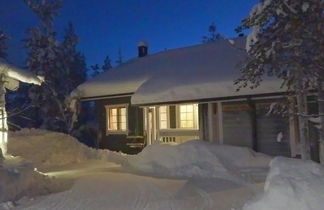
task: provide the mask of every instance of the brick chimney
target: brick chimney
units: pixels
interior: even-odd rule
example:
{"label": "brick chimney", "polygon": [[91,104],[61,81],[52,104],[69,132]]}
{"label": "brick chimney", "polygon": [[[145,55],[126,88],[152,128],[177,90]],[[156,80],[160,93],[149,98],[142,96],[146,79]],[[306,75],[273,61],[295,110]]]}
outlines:
{"label": "brick chimney", "polygon": [[146,42],[144,41],[140,41],[137,46],[138,46],[138,57],[143,57],[147,55],[148,53],[148,46]]}

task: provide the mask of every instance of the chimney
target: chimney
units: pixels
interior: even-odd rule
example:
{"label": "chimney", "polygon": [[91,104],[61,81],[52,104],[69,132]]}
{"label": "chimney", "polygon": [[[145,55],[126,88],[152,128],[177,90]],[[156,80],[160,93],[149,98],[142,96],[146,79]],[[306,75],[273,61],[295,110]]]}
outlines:
{"label": "chimney", "polygon": [[147,55],[148,53],[148,46],[146,42],[144,41],[140,41],[137,46],[138,46],[138,57],[143,57]]}

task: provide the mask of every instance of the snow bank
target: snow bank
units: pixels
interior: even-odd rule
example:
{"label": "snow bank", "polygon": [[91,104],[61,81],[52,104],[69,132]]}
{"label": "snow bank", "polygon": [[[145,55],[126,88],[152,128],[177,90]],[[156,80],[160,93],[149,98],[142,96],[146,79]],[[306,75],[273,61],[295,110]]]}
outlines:
{"label": "snow bank", "polygon": [[[19,199],[25,196],[30,197],[47,194],[51,192],[58,192],[60,185],[56,180],[51,179],[44,175],[36,171],[35,171],[34,167],[30,164],[8,165],[4,163],[0,165],[0,202],[10,201],[14,201]],[[13,203],[4,203],[0,204],[0,210],[3,206],[3,208],[9,207]]]}
{"label": "snow bank", "polygon": [[148,146],[140,153],[135,156],[131,156],[127,157],[126,167],[130,168],[136,171],[170,177],[182,177],[205,178],[220,178],[237,181],[242,178],[245,178],[246,172],[266,170],[270,161],[270,157],[262,154],[256,153],[247,148],[224,145],[218,145],[198,140],[178,145],[156,144]]}
{"label": "snow bank", "polygon": [[280,157],[277,157],[270,162],[270,171],[267,177],[264,192],[262,195],[246,204],[243,209],[246,210],[286,210],[290,209],[299,210],[322,210],[324,206],[324,167],[321,165],[311,161],[305,161]]}
{"label": "snow bank", "polygon": [[9,138],[8,149],[9,154],[16,156],[20,156],[24,159],[34,164],[36,168],[41,169],[46,169],[63,166],[71,164],[80,163],[88,160],[97,159],[107,159],[109,152],[102,150],[96,150],[88,147],[77,141],[78,140],[68,135],[62,133],[52,132],[44,130],[34,129],[23,129],[23,130],[9,134]]}

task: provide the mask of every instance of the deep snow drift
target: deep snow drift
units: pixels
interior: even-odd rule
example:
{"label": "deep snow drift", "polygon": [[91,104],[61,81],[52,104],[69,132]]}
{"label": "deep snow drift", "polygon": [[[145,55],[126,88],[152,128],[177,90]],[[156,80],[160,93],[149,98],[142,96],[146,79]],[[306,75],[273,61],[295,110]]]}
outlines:
{"label": "deep snow drift", "polygon": [[125,166],[134,170],[140,172],[167,177],[182,178],[221,178],[237,182],[238,181],[253,181],[261,177],[265,176],[271,158],[263,154],[257,153],[247,148],[225,145],[219,145],[199,140],[194,141],[190,141],[186,143],[178,145],[158,144],[148,145],[142,152],[135,156],[128,156]]}
{"label": "deep snow drift", "polygon": [[246,210],[300,210],[322,210],[324,207],[324,168],[323,166],[312,161],[306,161],[279,157],[275,157],[270,164],[270,171],[267,177],[264,189],[264,193],[260,196],[246,204],[243,209]]}
{"label": "deep snow drift", "polygon": [[[52,179],[38,172],[31,164],[25,163],[17,158],[11,158],[4,161],[0,166],[0,203],[6,201],[13,201],[21,198],[26,196],[31,197],[55,192],[59,191],[62,186],[60,186],[60,182]],[[5,203],[0,205],[0,209],[3,207],[10,207],[11,203]]]}
{"label": "deep snow drift", "polygon": [[38,169],[42,171],[51,168],[59,167],[77,163],[81,163],[85,161],[92,160],[107,160],[109,152],[104,150],[98,150],[90,148],[83,144],[73,137],[62,133],[46,131],[47,130],[33,129],[23,129],[23,130],[9,134],[8,151],[11,155],[16,156],[20,156],[25,160],[31,162]]}
{"label": "deep snow drift", "polygon": [[[8,150],[9,154],[16,156],[5,160],[0,160],[0,203],[6,201],[14,201],[25,196],[30,197],[56,192],[67,188],[66,183],[62,185],[60,181],[54,179],[46,176],[39,172],[49,170],[55,168],[83,162],[91,160],[104,160],[108,159],[109,152],[108,151],[92,149],[80,143],[77,139],[65,134],[43,130],[33,129],[25,129],[18,132],[10,133],[9,135]],[[10,207],[10,203],[5,203],[0,205],[5,208]]]}

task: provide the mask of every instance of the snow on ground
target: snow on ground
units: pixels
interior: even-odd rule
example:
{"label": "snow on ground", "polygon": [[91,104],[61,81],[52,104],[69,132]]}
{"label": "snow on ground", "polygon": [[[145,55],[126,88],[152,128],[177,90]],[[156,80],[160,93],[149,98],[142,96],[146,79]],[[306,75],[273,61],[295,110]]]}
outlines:
{"label": "snow on ground", "polygon": [[286,210],[290,209],[299,210],[322,210],[324,206],[324,166],[311,161],[307,161],[285,158],[281,157],[277,157],[272,160],[270,165],[271,169],[267,177],[264,189],[264,193],[248,203],[244,206],[243,210]]}
{"label": "snow on ground", "polygon": [[[1,186],[3,195],[8,196],[2,201],[13,201],[0,204],[0,209],[115,209],[213,209],[224,210],[242,207],[244,203],[262,189],[262,183],[246,185],[236,181],[237,174],[232,173],[234,169],[240,167],[247,169],[249,174],[258,173],[253,168],[259,168],[263,170],[269,158],[252,152],[244,148],[225,146],[218,147],[204,142],[195,141],[176,146],[164,145],[154,145],[150,146],[137,156],[128,156],[107,151],[91,149],[83,145],[73,138],[64,134],[42,130],[26,130],[10,133],[9,146],[9,152],[20,157],[12,160],[21,160],[10,168],[8,164],[2,168],[6,172],[0,174],[1,178],[6,184]],[[34,164],[42,173],[46,169],[44,174],[33,170]],[[37,197],[33,196],[57,192],[58,193]],[[221,176],[233,176],[233,179],[225,179]],[[21,191],[12,191],[9,185]],[[232,157],[224,153],[233,153]],[[154,158],[151,162],[145,158]],[[143,167],[149,168],[143,171]],[[21,175],[15,175],[19,171]],[[146,175],[142,172],[151,173]],[[154,152],[156,157],[152,157]],[[163,153],[167,158],[163,158]],[[22,170],[25,165],[26,170]]]}
{"label": "snow on ground", "polygon": [[9,133],[8,151],[11,155],[16,156],[20,156],[25,160],[31,162],[38,169],[42,171],[51,168],[60,167],[77,163],[81,163],[88,160],[107,159],[109,152],[102,150],[96,150],[88,147],[79,142],[78,140],[68,135],[61,133],[37,129],[24,129],[17,132]]}
{"label": "snow on ground", "polygon": [[186,143],[178,145],[158,144],[154,144],[146,147],[141,153],[135,156],[131,156],[127,157],[126,167],[130,168],[136,171],[168,177],[173,177],[177,178],[181,177],[192,178],[220,178],[235,181],[252,181],[263,176],[267,173],[269,161],[272,159],[264,154],[256,153],[248,148],[225,145],[219,145],[199,140],[195,141],[189,141]]}
{"label": "snow on ground", "polygon": [[[0,202],[10,201],[14,201],[21,198],[25,196],[29,196],[29,197],[42,195],[55,192],[63,189],[60,182],[52,179],[36,171],[31,164],[25,163],[18,158],[9,158],[4,161],[0,166]],[[9,207],[13,204],[10,202],[6,203],[0,204],[0,208],[3,207]]]}
{"label": "snow on ground", "polygon": [[88,165],[83,165],[72,170],[52,172],[47,174],[51,176],[54,175],[59,179],[76,177],[75,183],[70,190],[59,193],[37,198],[33,200],[26,200],[18,201],[16,209],[33,210],[62,209],[66,210],[73,209],[94,209],[99,210],[103,209],[112,210],[164,210],[171,209],[175,210],[186,209],[194,210],[207,209],[228,210],[241,207],[245,201],[255,195],[255,189],[248,188],[229,181],[218,179],[172,179],[158,178],[136,175],[128,172],[119,165],[109,162],[103,163],[93,162]]}
{"label": "snow on ground", "polygon": [[[155,144],[147,147],[139,155],[129,156],[102,150],[91,149],[78,142],[74,138],[64,134],[40,130],[24,130],[14,133],[10,133],[9,151],[21,157],[6,159],[0,166],[0,202],[0,209],[116,209],[205,209],[230,210],[235,209],[254,210],[284,210],[288,209],[307,210],[320,210],[324,203],[324,167],[313,162],[284,158],[276,158],[270,162],[271,170],[267,177],[263,194],[262,187],[270,157],[252,151],[247,148],[212,144],[204,141],[190,141],[184,144],[178,145]],[[34,165],[42,169],[46,169],[46,173],[40,173],[34,169]],[[54,192],[60,192],[54,194],[46,195]]]}

